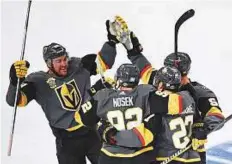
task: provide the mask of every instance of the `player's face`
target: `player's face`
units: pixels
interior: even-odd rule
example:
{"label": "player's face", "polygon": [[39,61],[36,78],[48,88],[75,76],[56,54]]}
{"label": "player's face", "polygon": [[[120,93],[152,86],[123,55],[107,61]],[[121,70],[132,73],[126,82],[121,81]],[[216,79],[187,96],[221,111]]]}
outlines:
{"label": "player's face", "polygon": [[58,57],[52,60],[53,69],[56,73],[57,74],[60,76],[65,76],[67,75],[68,65],[68,58],[65,54],[64,56]]}
{"label": "player's face", "polygon": [[188,77],[187,76],[187,75],[183,76],[182,76],[181,80],[181,84],[184,85],[188,84],[189,82],[190,84],[190,81]]}
{"label": "player's face", "polygon": [[164,87],[163,88],[163,83],[161,82],[159,82],[157,89],[157,90],[162,91],[163,91]]}

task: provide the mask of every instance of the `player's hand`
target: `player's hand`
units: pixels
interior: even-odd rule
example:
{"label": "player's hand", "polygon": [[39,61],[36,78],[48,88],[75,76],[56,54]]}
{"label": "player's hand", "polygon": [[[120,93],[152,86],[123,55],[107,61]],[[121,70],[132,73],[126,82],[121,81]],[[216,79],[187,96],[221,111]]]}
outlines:
{"label": "player's hand", "polygon": [[142,52],[143,50],[143,48],[139,41],[138,37],[135,35],[133,31],[130,32],[130,37],[132,42],[133,48],[134,51],[138,52]]}
{"label": "player's hand", "polygon": [[193,124],[192,133],[192,144],[193,150],[197,150],[200,146],[205,144],[206,142],[207,144],[207,132],[205,131],[204,124],[202,121],[199,121]]}
{"label": "player's hand", "polygon": [[107,37],[109,41],[115,43],[113,44],[119,43],[119,41],[116,36],[116,33],[115,28],[113,24],[114,23],[109,20],[106,20],[106,27],[107,33]]}
{"label": "player's hand", "polygon": [[126,23],[123,18],[119,16],[115,16],[114,21],[112,22],[109,20],[106,21],[106,26],[108,34],[108,39],[109,41],[113,41],[115,43],[119,43],[119,42],[123,44],[127,42],[128,38],[131,38],[129,37],[130,33],[130,30],[129,32],[128,27]]}
{"label": "player's hand", "polygon": [[96,68],[97,70],[97,65],[95,61],[97,56],[97,54],[88,54],[84,56],[81,58],[81,63],[82,63],[84,68],[88,70],[90,73],[90,75],[96,75],[97,73]]}
{"label": "player's hand", "polygon": [[92,86],[89,91],[89,94],[92,96],[96,94],[99,90],[106,88],[113,88],[115,86],[115,82],[112,78],[108,77],[103,78],[105,79],[100,79],[93,85]]}
{"label": "player's hand", "polygon": [[109,122],[103,121],[101,121],[98,125],[98,131],[103,141],[105,142],[113,145],[117,143],[115,139],[114,140],[114,136],[117,132],[116,128],[112,126]]}
{"label": "player's hand", "polygon": [[125,20],[120,16],[115,16],[115,19],[113,23],[112,22],[112,26],[114,30],[116,35],[116,39],[121,43],[123,44],[125,48],[129,51],[131,50],[135,50],[137,52],[142,52],[143,49],[138,39],[134,33],[128,29],[128,26]]}
{"label": "player's hand", "polygon": [[21,83],[25,78],[25,77],[27,74],[28,69],[30,65],[28,61],[24,60],[19,60],[21,61],[17,61],[13,63],[10,69],[10,79],[12,84],[16,86],[17,84],[17,80],[19,77]]}

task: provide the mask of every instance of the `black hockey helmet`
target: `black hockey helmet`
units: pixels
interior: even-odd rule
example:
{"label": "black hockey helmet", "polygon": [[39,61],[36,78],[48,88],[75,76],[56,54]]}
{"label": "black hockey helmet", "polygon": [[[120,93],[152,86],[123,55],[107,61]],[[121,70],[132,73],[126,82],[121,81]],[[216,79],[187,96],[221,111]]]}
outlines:
{"label": "black hockey helmet", "polygon": [[160,82],[162,82],[162,83],[164,87],[164,89],[171,90],[178,90],[181,83],[181,74],[178,70],[177,68],[168,66],[165,66],[159,69],[154,77],[153,85],[157,88],[158,88]]}
{"label": "black hockey helmet", "polygon": [[119,86],[126,87],[134,87],[138,85],[140,77],[140,72],[139,70],[135,65],[131,64],[123,64],[117,69],[115,77],[115,81],[118,81],[119,85]]}
{"label": "black hockey helmet", "polygon": [[48,45],[43,47],[43,56],[44,60],[46,63],[50,60],[58,57],[66,55],[68,58],[68,54],[65,48],[66,47],[64,47],[61,45],[57,43],[53,43],[55,42],[52,43]]}
{"label": "black hockey helmet", "polygon": [[176,53],[172,53],[167,56],[164,61],[164,65],[167,66],[175,67],[180,71],[182,76],[185,75],[187,75],[190,69],[191,65],[191,60],[190,56],[186,53],[182,52],[177,52],[177,55]]}

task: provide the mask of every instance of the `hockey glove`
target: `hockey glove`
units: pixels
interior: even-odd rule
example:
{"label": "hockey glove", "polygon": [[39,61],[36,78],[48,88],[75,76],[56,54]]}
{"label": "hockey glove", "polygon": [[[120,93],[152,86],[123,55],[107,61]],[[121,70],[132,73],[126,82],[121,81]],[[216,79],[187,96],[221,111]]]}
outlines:
{"label": "hockey glove", "polygon": [[128,25],[127,24],[123,18],[119,16],[116,16],[114,21],[113,26],[116,32],[116,37],[120,43],[122,43],[127,50],[128,51],[133,50],[137,52],[142,52],[143,49],[138,39],[133,32],[128,29]]}
{"label": "hockey glove", "polygon": [[130,31],[129,31],[126,23],[123,19],[123,18],[119,16],[115,16],[115,18],[113,22],[110,22],[108,19],[106,22],[107,29],[109,42],[110,41],[113,41],[115,43],[119,43],[119,42],[123,44],[125,44],[131,47],[132,47],[132,43],[128,39],[130,35]]}
{"label": "hockey glove", "polygon": [[89,54],[85,55],[85,56],[81,58],[81,62],[82,62],[84,68],[88,70],[90,73],[90,75],[96,75],[97,73],[96,68],[97,70],[97,65],[95,61],[97,56],[96,54]]}
{"label": "hockey glove", "polygon": [[113,24],[110,20],[107,20],[106,23],[107,37],[109,41],[109,44],[113,46],[117,43],[119,43],[119,41],[116,36],[116,32]]}
{"label": "hockey glove", "polygon": [[113,145],[116,144],[116,139],[115,141],[114,136],[117,132],[116,128],[112,126],[109,122],[103,121],[101,121],[98,126],[98,131],[103,141],[105,142]]}
{"label": "hockey glove", "polygon": [[204,124],[204,123],[200,121],[195,123],[194,122],[192,129],[192,144],[193,150],[197,150],[200,146],[205,144],[206,142],[207,144],[207,132],[205,131]]}
{"label": "hockey glove", "polygon": [[224,117],[210,116],[206,116],[204,119],[205,126],[205,130],[207,133],[208,134],[213,131],[215,131],[221,129],[224,125]]}
{"label": "hockey glove", "polygon": [[115,82],[112,78],[108,77],[105,78],[103,79],[104,80],[100,79],[93,85],[92,86],[89,90],[88,93],[89,91],[90,96],[94,96],[99,90],[106,88],[113,88],[115,86]]}
{"label": "hockey glove", "polygon": [[25,79],[26,74],[27,76],[27,71],[30,65],[28,61],[24,60],[19,60],[21,61],[15,61],[17,62],[13,63],[10,69],[10,81],[12,85],[16,86],[17,85],[17,81],[18,77],[20,79],[20,83],[22,83]]}
{"label": "hockey glove", "polygon": [[139,41],[139,40],[135,34],[133,33],[135,32],[131,32],[130,34],[131,42],[132,40],[133,50],[135,50],[137,52],[142,52],[143,50],[143,48]]}
{"label": "hockey glove", "polygon": [[128,40],[128,44],[131,40],[132,47],[134,48],[130,49],[129,50],[128,46],[124,45],[124,47],[127,49],[128,55],[129,60],[132,56],[135,56],[140,55],[140,54],[143,50],[143,48],[138,39],[133,32],[130,32],[130,38]]}

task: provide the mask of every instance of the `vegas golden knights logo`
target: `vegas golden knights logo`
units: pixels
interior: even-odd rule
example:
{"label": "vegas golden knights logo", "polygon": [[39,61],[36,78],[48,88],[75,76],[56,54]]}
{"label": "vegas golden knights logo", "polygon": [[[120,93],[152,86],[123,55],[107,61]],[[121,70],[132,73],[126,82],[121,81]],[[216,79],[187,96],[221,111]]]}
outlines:
{"label": "vegas golden knights logo", "polygon": [[64,84],[60,86],[55,89],[57,95],[63,108],[70,111],[75,111],[79,110],[79,108],[81,104],[82,99],[80,93],[80,92],[77,86],[75,81],[73,80],[69,81],[71,82],[64,83]]}

